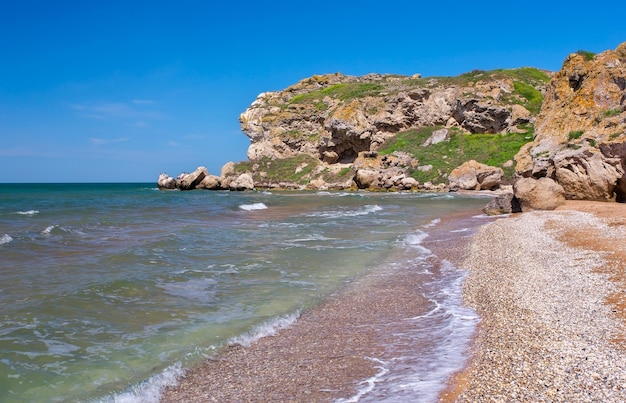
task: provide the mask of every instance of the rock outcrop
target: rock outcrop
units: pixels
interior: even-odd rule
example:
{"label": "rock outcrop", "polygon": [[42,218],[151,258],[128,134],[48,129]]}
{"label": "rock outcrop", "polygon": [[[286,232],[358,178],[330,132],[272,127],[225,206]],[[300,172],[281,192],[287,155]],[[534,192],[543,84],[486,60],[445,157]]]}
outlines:
{"label": "rock outcrop", "polygon": [[361,189],[376,190],[406,190],[417,189],[418,185],[417,181],[409,175],[408,169],[417,165],[417,162],[410,155],[401,152],[397,152],[391,155],[380,155],[376,152],[361,152],[353,164],[355,171],[354,181],[357,188]]}
{"label": "rock outcrop", "polygon": [[183,190],[192,190],[196,188],[208,174],[208,171],[206,167],[199,167],[191,173],[181,173],[177,178],[176,183],[178,189]]}
{"label": "rock outcrop", "polygon": [[197,189],[212,190],[231,190],[235,191],[250,190],[255,188],[254,182],[250,174],[237,174],[235,171],[235,163],[229,162],[222,167],[221,176],[218,176],[209,174],[207,168],[202,166],[198,168],[191,173],[182,173],[175,179],[169,176],[165,173],[160,174],[158,181],[158,188],[162,190],[193,190]]}
{"label": "rock outcrop", "polygon": [[251,141],[247,157],[252,161],[268,158],[289,158],[305,152],[328,164],[353,162],[362,151],[374,151],[387,139],[404,130],[426,126],[458,126],[470,133],[501,133],[519,130],[518,126],[533,120],[530,112],[520,105],[524,99],[515,91],[515,81],[507,75],[488,75],[477,71],[456,80],[432,78],[419,78],[372,74],[361,77],[345,76],[341,73],[310,77],[282,91],[262,93],[240,117],[241,128]]}
{"label": "rock outcrop", "polygon": [[448,186],[451,191],[464,190],[493,190],[499,187],[503,174],[503,170],[498,167],[494,167],[479,163],[474,160],[470,160],[453,170],[448,177]]}
{"label": "rock outcrop", "polygon": [[[241,129],[250,139],[247,162],[225,164],[220,176],[210,175],[202,166],[190,174],[181,174],[176,181],[164,174],[159,177],[158,186],[162,189],[224,189],[237,190],[255,188],[407,190],[473,190],[496,189],[504,182],[502,167],[490,167],[473,160],[458,166],[461,162],[473,159],[460,148],[472,134],[520,134],[514,146],[530,140],[515,156],[515,199],[519,199],[523,208],[553,208],[565,199],[601,200],[626,202],[626,42],[616,48],[591,57],[583,51],[567,57],[560,71],[550,76],[538,69],[524,68],[511,70],[475,71],[455,77],[431,77],[370,74],[362,77],[345,76],[340,73],[311,76],[281,91],[262,93],[240,116]],[[424,149],[443,149],[440,162],[423,153]],[[511,179],[511,163],[501,165]],[[534,138],[529,137],[534,125]],[[423,127],[431,131],[419,132]]]}
{"label": "rock outcrop", "polygon": [[549,177],[562,186],[566,199],[611,201],[609,200],[626,201],[626,41],[613,50],[604,51],[590,59],[583,54],[572,54],[566,58],[560,71],[556,73],[547,88],[540,114],[537,118],[534,141],[524,146],[516,156],[517,176],[531,178]]}
{"label": "rock outcrop", "polygon": [[[455,77],[431,77],[370,74],[362,77],[345,76],[340,73],[311,76],[281,91],[262,93],[240,116],[241,129],[251,140],[247,155],[250,162],[244,165],[259,187],[313,188],[317,189],[353,187],[376,190],[441,190],[451,167],[437,168],[432,176],[415,174],[433,169],[432,165],[419,166],[417,158],[411,167],[386,165],[381,160],[378,167],[358,166],[363,155],[376,152],[399,133],[426,127],[435,128],[429,138],[421,140],[423,148],[431,147],[450,140],[452,129],[455,135],[479,133],[486,134],[526,133],[533,124],[542,97],[541,92],[550,78],[546,73],[530,67],[510,70],[474,71]],[[298,179],[290,181],[278,180],[274,174],[279,164],[286,171],[289,164],[273,162],[293,160],[291,171],[285,174]],[[307,162],[306,174],[295,172],[303,155],[311,157],[316,162]],[[337,179],[335,166],[340,170],[351,169],[353,176],[347,180],[341,174]],[[431,185],[427,178],[424,183],[417,183],[417,176],[434,178],[440,185]]]}
{"label": "rock outcrop", "polygon": [[159,189],[164,190],[170,190],[177,189],[176,183],[176,179],[173,178],[169,176],[165,173],[161,173],[158,179],[157,184]]}

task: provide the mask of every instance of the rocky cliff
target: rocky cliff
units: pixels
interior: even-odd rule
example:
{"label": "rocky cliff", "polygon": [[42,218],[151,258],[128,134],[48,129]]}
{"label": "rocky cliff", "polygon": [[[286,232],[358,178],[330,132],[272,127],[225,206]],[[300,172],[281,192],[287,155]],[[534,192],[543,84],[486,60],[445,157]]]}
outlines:
{"label": "rocky cliff", "polygon": [[163,175],[158,186],[186,189],[194,186],[209,189],[287,188],[400,190],[415,189],[431,190],[494,189],[505,183],[515,182],[516,207],[511,210],[555,206],[567,199],[626,201],[626,42],[614,49],[595,55],[580,51],[568,56],[559,72],[553,74],[533,68],[469,72],[456,77],[431,77],[370,74],[360,77],[337,74],[313,76],[281,91],[262,93],[240,117],[241,128],[251,141],[248,151],[248,161],[226,164],[220,176],[184,174],[176,180]]}
{"label": "rocky cliff", "polygon": [[[298,175],[300,186],[305,182],[312,187],[328,185],[329,178],[334,181],[332,171],[352,170],[351,176],[332,182],[331,187],[349,187],[359,184],[357,170],[369,154],[368,169],[396,169],[368,183],[376,183],[375,187],[412,188],[417,183],[409,180],[399,184],[410,176],[409,170],[417,170],[420,166],[418,159],[409,162],[402,154],[377,159],[376,152],[400,133],[424,127],[454,129],[453,134],[493,134],[526,133],[533,124],[542,100],[542,90],[550,78],[546,73],[530,67],[513,70],[475,71],[456,77],[430,77],[369,74],[361,77],[345,76],[339,73],[309,77],[282,91],[262,93],[240,117],[241,128],[251,141],[248,151],[249,162],[244,168],[253,172],[256,181],[264,186],[279,185],[268,179],[277,161],[300,159],[291,168],[303,170],[308,169],[306,177]],[[455,167],[441,173],[444,177]],[[440,141],[449,141],[445,134]],[[286,178],[282,178],[282,185],[286,185]],[[393,175],[397,181],[389,181]]]}
{"label": "rocky cliff", "polygon": [[626,201],[626,165],[626,42],[618,46],[616,50],[609,50],[593,56],[582,52],[568,55],[560,71],[556,73],[547,88],[543,105],[536,121],[536,128],[534,141],[524,146],[516,156],[517,174],[522,177],[533,178],[547,177],[562,186],[567,199]]}

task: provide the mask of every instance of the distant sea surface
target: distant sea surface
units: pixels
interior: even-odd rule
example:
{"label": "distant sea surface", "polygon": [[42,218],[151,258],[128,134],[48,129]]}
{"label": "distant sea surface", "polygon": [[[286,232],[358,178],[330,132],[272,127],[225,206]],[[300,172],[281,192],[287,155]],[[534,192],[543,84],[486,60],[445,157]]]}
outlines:
{"label": "distant sea surface", "polygon": [[478,215],[467,222],[467,228],[455,228],[452,237],[467,233],[485,220],[479,213],[485,198],[448,194],[337,192],[284,192],[158,191],[154,184],[0,184],[0,402],[106,401],[158,401],[163,386],[171,384],[188,368],[235,342],[246,344],[293,323],[301,312],[311,308],[359,276],[383,271],[390,265],[407,265],[423,278],[424,289],[419,292],[428,300],[423,319],[415,321],[416,333],[436,344],[425,364],[417,357],[409,364],[412,382],[394,377],[393,367],[377,380],[382,390],[393,392],[393,383],[414,388],[417,401],[430,401],[443,386],[448,375],[463,366],[465,351],[479,318],[460,303],[462,270],[451,267],[436,271],[425,257],[432,252],[420,245],[438,226],[442,217],[463,212]]}

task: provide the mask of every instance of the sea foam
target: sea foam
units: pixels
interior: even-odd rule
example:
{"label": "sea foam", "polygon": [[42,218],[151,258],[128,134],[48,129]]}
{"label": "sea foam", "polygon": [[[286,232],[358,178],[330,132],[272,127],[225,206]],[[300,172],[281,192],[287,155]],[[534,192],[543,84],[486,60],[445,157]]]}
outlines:
{"label": "sea foam", "polygon": [[306,216],[313,217],[318,217],[335,219],[345,217],[353,217],[371,214],[383,210],[383,208],[378,205],[365,205],[365,206],[355,209],[346,210],[342,211],[331,211],[315,212]]}
{"label": "sea foam", "polygon": [[29,210],[27,211],[20,211],[16,212],[16,214],[25,215],[34,215],[39,213],[39,211],[37,210]]}
{"label": "sea foam", "polygon": [[0,237],[0,245],[6,244],[12,241],[13,241],[13,239],[10,235],[6,234],[5,234],[1,236]]}
{"label": "sea foam", "polygon": [[245,347],[250,347],[255,342],[264,337],[270,336],[274,336],[277,332],[290,326],[297,320],[300,315],[299,311],[292,314],[275,318],[261,324],[244,334],[230,339],[229,345],[241,345]]}
{"label": "sea foam", "polygon": [[57,227],[56,225],[52,225],[47,227],[40,233],[44,235],[48,235]]}
{"label": "sea foam", "polygon": [[241,205],[238,207],[242,210],[248,211],[263,210],[268,208],[264,203],[260,203],[259,201],[259,203],[247,204]]}
{"label": "sea foam", "polygon": [[424,240],[429,236],[429,234],[423,231],[419,230],[415,232],[407,235],[404,239],[404,244],[408,246],[416,246],[421,245]]}
{"label": "sea foam", "polygon": [[163,371],[138,384],[132,386],[122,392],[111,395],[96,401],[100,403],[157,403],[161,401],[162,394],[166,387],[178,385],[178,380],[184,376],[185,372],[180,363],[176,363]]}

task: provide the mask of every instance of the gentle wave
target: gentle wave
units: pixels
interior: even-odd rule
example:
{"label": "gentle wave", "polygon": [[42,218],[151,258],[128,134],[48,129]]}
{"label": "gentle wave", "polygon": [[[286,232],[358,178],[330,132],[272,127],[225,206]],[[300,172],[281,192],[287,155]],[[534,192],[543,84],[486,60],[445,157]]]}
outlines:
{"label": "gentle wave", "polygon": [[347,399],[338,399],[334,402],[343,403],[354,403],[358,402],[361,398],[371,392],[374,388],[377,382],[390,371],[387,367],[387,363],[381,360],[375,358],[365,357],[372,361],[381,364],[374,367],[379,370],[379,371],[372,377],[360,382],[359,385],[364,385],[357,390],[357,394]]}
{"label": "gentle wave", "polygon": [[178,380],[185,375],[185,371],[180,363],[176,363],[163,371],[138,384],[132,386],[122,392],[94,401],[100,403],[156,403],[160,402],[164,390],[168,387],[178,385]]}
{"label": "gentle wave", "polygon": [[5,234],[0,237],[0,245],[6,244],[12,241],[13,241],[13,239],[10,235],[6,234]]}
{"label": "gentle wave", "polygon": [[268,208],[264,203],[260,203],[259,201],[259,203],[247,204],[241,205],[238,207],[242,210],[248,211],[263,210]]}
{"label": "gentle wave", "polygon": [[54,225],[52,225],[47,227],[40,233],[46,235],[52,234],[50,233],[58,226]]}
{"label": "gentle wave", "polygon": [[460,228],[462,229],[452,230],[449,232],[453,233],[459,233],[472,231],[468,228]]}
{"label": "gentle wave", "polygon": [[309,217],[335,218],[349,217],[353,217],[371,214],[383,210],[383,208],[377,205],[367,205],[363,207],[355,210],[341,211],[330,211],[318,212],[307,215]]}
{"label": "gentle wave", "polygon": [[280,330],[290,327],[300,316],[300,312],[298,311],[292,314],[272,319],[258,326],[245,334],[233,338],[229,341],[229,345],[241,345],[245,347],[250,347],[255,342],[264,337],[273,336]]}
{"label": "gentle wave", "polygon": [[435,226],[442,222],[440,218],[436,218],[432,220],[429,223],[422,226],[424,228],[430,228]]}
{"label": "gentle wave", "polygon": [[417,246],[421,245],[424,240],[429,236],[429,234],[423,231],[418,230],[415,232],[407,235],[404,239],[404,244],[408,246]]}
{"label": "gentle wave", "polygon": [[37,210],[30,210],[26,211],[17,211],[16,214],[25,215],[34,215],[39,213],[39,211]]}

